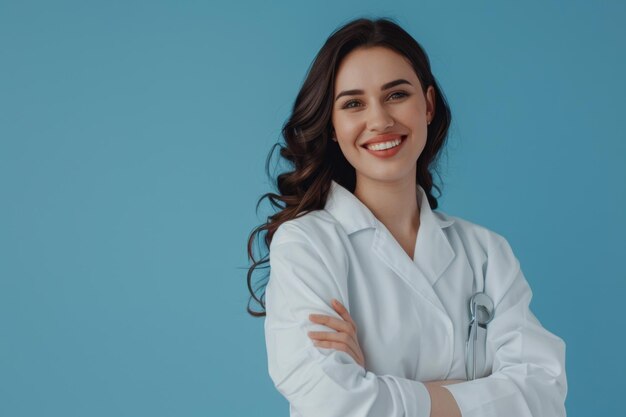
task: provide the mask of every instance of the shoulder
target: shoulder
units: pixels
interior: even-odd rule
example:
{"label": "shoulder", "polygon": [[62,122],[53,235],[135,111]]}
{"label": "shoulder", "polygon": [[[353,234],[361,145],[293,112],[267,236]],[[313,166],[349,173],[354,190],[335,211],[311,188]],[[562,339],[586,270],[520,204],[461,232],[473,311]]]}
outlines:
{"label": "shoulder", "polygon": [[510,245],[504,235],[486,226],[457,216],[453,216],[442,212],[435,212],[435,215],[443,222],[451,223],[450,226],[444,229],[449,236],[454,235],[458,237],[464,245],[473,245],[481,248],[487,254],[491,252],[508,248],[510,249]]}
{"label": "shoulder", "polygon": [[336,220],[325,210],[314,210],[305,213],[294,219],[289,220],[281,224],[275,232],[270,245],[270,262],[278,257],[282,259],[288,259],[292,262],[309,262],[322,264],[327,268],[340,274],[347,274],[348,266],[348,257],[345,245],[346,239],[343,230]]}
{"label": "shoulder", "polygon": [[314,246],[323,245],[336,241],[340,238],[341,230],[337,221],[325,210],[314,210],[305,213],[294,219],[289,220],[281,224],[275,232],[273,236],[270,249],[283,243],[304,242]]}

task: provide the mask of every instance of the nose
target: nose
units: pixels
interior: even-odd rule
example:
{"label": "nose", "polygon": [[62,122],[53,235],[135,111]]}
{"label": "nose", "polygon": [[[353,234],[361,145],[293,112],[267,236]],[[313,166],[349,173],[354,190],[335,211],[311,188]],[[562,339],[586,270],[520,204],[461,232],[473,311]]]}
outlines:
{"label": "nose", "polygon": [[374,105],[370,106],[369,113],[367,116],[368,126],[371,131],[384,131],[395,124],[393,117],[389,113],[384,106],[379,104]]}

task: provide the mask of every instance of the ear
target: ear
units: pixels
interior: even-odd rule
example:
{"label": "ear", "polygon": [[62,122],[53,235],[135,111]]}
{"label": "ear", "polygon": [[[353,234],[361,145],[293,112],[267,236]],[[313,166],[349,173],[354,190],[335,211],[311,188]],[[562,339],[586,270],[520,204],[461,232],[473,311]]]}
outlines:
{"label": "ear", "polygon": [[429,122],[430,122],[434,119],[435,113],[436,93],[434,88],[431,84],[428,88],[425,96],[427,108],[427,112],[426,117]]}

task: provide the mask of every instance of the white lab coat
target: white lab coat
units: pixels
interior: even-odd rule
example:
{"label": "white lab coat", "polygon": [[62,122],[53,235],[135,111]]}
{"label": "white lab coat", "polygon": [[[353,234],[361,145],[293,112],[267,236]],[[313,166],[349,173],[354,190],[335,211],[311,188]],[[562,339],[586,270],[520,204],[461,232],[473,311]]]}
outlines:
{"label": "white lab coat", "polygon": [[[487,325],[486,366],[476,371],[481,378],[445,387],[452,393],[464,417],[476,416],[539,417],[566,416],[564,401],[567,389],[564,342],[541,326],[530,310],[531,290],[507,241],[502,236],[479,225],[430,209],[424,190],[417,185],[420,222],[413,261],[386,228],[361,201],[345,188],[333,181],[325,209],[309,212],[280,226],[274,235],[270,248],[270,275],[266,290],[265,334],[269,374],[277,389],[289,401],[291,417],[429,417],[430,398],[423,381],[465,378],[465,346],[469,323],[468,301],[475,291],[484,289],[495,304],[495,318]],[[306,332],[334,330],[308,320],[311,313],[339,316],[332,307],[331,298],[337,298],[346,306],[357,325],[359,343],[365,357],[365,369],[346,353],[337,350],[315,347]]]}

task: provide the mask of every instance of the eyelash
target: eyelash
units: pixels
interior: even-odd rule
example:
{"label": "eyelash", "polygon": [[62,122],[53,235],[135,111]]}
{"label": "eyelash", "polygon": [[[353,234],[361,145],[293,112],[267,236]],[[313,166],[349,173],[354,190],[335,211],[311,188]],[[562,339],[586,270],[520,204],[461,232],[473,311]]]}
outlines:
{"label": "eyelash", "polygon": [[[344,104],[342,108],[345,109],[346,109],[357,108],[353,106],[348,106],[353,103],[358,103],[358,100],[350,100]],[[407,93],[402,91],[398,91],[391,94],[390,97],[395,95],[397,94],[401,94],[402,96],[401,98],[407,97],[410,95]]]}

